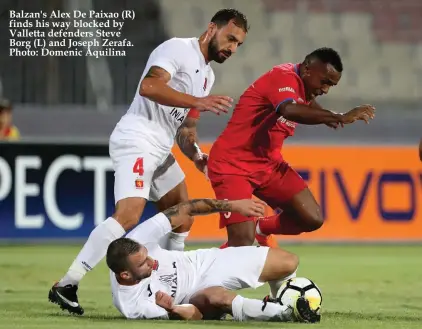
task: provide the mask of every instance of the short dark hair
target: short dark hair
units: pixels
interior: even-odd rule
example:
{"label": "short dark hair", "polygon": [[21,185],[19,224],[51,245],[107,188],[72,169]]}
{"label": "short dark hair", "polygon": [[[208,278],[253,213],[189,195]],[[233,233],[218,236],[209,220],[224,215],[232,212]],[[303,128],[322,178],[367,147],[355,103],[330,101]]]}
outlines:
{"label": "short dark hair", "polygon": [[241,28],[247,33],[250,28],[246,16],[238,10],[230,8],[225,8],[227,9],[222,9],[220,10],[212,17],[211,22],[215,23],[219,28],[226,25],[232,20],[233,20],[235,25]]}
{"label": "short dark hair", "polygon": [[343,70],[343,66],[341,58],[337,51],[331,48],[326,47],[322,47],[322,48],[317,49],[312,52],[306,56],[305,61],[305,62],[309,62],[310,60],[315,58],[326,64],[331,64],[337,71],[341,73]]}
{"label": "short dark hair", "polygon": [[128,264],[127,257],[139,251],[141,247],[139,243],[131,239],[127,238],[120,238],[113,241],[108,247],[106,257],[106,261],[108,266],[114,273],[118,274],[128,269]]}

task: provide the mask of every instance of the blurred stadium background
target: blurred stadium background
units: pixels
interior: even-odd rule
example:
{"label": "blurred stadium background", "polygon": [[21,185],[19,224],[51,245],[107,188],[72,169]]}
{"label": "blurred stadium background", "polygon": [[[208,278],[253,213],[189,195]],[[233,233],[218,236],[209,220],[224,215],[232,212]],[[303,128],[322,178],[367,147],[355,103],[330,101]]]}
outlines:
{"label": "blurred stadium background", "polygon": [[[283,246],[287,240],[337,242],[393,242],[394,246],[287,246],[301,257],[300,275],[314,278],[324,293],[324,328],[420,328],[421,246],[399,247],[397,243],[422,242],[422,213],[421,209],[422,171],[418,157],[417,144],[421,136],[422,112],[422,2],[418,0],[37,0],[0,0],[0,95],[13,103],[13,120],[21,134],[20,140],[12,143],[0,142],[0,242],[12,242],[15,246],[0,246],[0,328],[20,327],[25,328],[80,328],[80,321],[60,316],[52,306],[46,307],[46,294],[53,280],[60,278],[80,247],[64,245],[65,239],[84,241],[94,226],[113,212],[113,174],[108,156],[108,138],[114,126],[131,102],[149,54],[158,44],[171,37],[191,37],[200,35],[215,12],[222,7],[235,7],[248,16],[252,28],[243,47],[224,65],[212,64],[216,74],[214,92],[238,97],[251,82],[274,65],[284,62],[300,62],[308,52],[322,46],[335,47],[342,56],[345,69],[341,83],[320,101],[327,107],[342,112],[362,103],[373,103],[377,108],[377,117],[370,125],[356,124],[335,132],[324,127],[300,127],[285,147],[285,156],[309,183],[322,207],[326,223],[320,231],[295,237],[281,237]],[[127,49],[127,56],[96,59],[81,57],[9,57],[9,10],[40,11],[75,9],[111,11],[134,9],[137,19],[125,23],[122,35],[136,45]],[[82,325],[87,328],[115,328],[116,323],[126,327],[149,328],[151,323],[118,322],[116,310],[111,307],[107,275],[103,263],[83,280],[80,298],[87,312]],[[213,197],[209,184],[175,148],[177,158],[186,172],[190,197]],[[225,232],[218,229],[218,217],[197,220],[191,233],[191,241],[212,242],[225,239]],[[205,114],[201,118],[199,134],[207,151],[230,117]],[[21,246],[20,242],[58,240],[59,244]],[[260,298],[268,292],[263,289],[245,295]],[[144,217],[152,215],[156,210],[149,204]],[[170,328],[164,323],[153,323],[156,328]]]}
{"label": "blurred stadium background", "polygon": [[[127,56],[94,60],[83,57],[8,57],[9,33],[2,33],[0,39],[1,78],[3,94],[15,104],[14,119],[25,139],[57,139],[106,141],[116,122],[131,102],[139,79],[151,50],[167,38],[199,36],[214,13],[222,7],[237,7],[249,17],[251,29],[246,42],[237,55],[224,65],[213,65],[216,75],[215,92],[238,97],[249,84],[275,64],[301,61],[308,52],[320,46],[331,46],[339,51],[344,61],[345,71],[341,82],[322,102],[331,108],[344,111],[361,102],[376,104],[379,117],[368,127],[357,125],[338,133],[318,128],[300,127],[294,141],[303,143],[326,142],[357,143],[417,143],[420,132],[422,93],[422,2],[415,0],[230,0],[186,0],[182,1],[160,0],[135,0],[117,1],[95,0],[30,0],[1,0],[0,31],[8,31],[8,9],[32,11],[77,8],[90,8],[107,11],[118,11],[124,8],[134,8],[137,20],[125,22],[122,36],[134,42],[135,46],[127,49]],[[201,138],[211,142],[224,127],[227,117],[204,116],[201,128]]]}

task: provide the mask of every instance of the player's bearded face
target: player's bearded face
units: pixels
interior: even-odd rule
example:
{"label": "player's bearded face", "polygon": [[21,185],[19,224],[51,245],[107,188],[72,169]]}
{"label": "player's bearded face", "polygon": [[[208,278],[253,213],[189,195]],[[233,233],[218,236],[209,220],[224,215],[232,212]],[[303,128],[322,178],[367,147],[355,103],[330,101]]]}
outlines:
{"label": "player's bearded face", "polygon": [[215,34],[211,39],[208,46],[208,55],[210,60],[219,63],[223,63],[226,59],[230,57],[232,53],[230,49],[222,49],[217,39],[217,35]]}
{"label": "player's bearded face", "polygon": [[129,275],[131,280],[136,281],[140,281],[150,276],[152,272],[153,268],[154,261],[149,257],[148,257],[146,252],[139,251],[141,252],[129,256],[128,262],[129,262],[127,271]]}

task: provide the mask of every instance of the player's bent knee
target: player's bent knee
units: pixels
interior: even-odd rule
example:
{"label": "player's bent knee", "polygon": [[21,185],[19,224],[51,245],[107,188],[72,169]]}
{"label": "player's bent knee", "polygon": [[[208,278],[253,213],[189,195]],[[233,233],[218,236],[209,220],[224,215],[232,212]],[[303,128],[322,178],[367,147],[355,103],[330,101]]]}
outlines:
{"label": "player's bent knee", "polygon": [[194,222],[194,217],[192,216],[186,216],[186,218],[181,226],[172,231],[178,233],[182,233],[189,232]]}
{"label": "player's bent knee", "polygon": [[293,274],[297,269],[299,265],[299,258],[296,254],[290,253],[289,254],[284,261],[285,265],[284,266],[288,274]]}
{"label": "player's bent knee", "polygon": [[308,214],[308,219],[306,222],[306,230],[309,232],[317,230],[323,226],[324,222],[323,216],[322,216],[320,207],[318,206],[313,212]]}
{"label": "player's bent knee", "polygon": [[122,226],[126,231],[131,229],[137,225],[139,221],[145,206],[146,200],[142,198],[125,198],[127,199],[120,200],[117,204],[115,213],[113,214],[113,218],[122,225]]}
{"label": "player's bent knee", "polygon": [[271,248],[268,253],[264,268],[261,274],[260,279],[261,282],[273,281],[274,280],[279,280],[291,275],[296,271],[299,265],[299,260],[298,256],[285,250],[281,249],[275,249]]}

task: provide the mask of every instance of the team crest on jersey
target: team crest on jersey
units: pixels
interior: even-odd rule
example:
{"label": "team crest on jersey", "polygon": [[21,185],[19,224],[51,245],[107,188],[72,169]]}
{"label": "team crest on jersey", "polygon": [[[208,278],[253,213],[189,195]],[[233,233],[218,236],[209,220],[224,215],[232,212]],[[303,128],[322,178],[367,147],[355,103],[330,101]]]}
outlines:
{"label": "team crest on jersey", "polygon": [[207,87],[207,78],[205,78],[203,89],[205,91]]}
{"label": "team crest on jersey", "polygon": [[135,181],[135,188],[138,189],[143,189],[144,185],[144,181],[140,178],[138,177]]}

